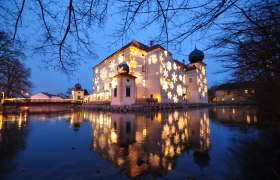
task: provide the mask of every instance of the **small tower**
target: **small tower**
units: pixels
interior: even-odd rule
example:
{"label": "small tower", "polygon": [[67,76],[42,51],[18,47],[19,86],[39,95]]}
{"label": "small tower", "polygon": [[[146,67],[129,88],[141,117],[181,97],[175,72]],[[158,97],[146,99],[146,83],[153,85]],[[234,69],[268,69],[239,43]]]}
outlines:
{"label": "small tower", "polygon": [[188,66],[186,76],[188,100],[189,103],[208,103],[208,97],[207,90],[208,92],[207,86],[206,69],[206,65],[203,61],[204,57],[204,53],[200,50],[198,50],[195,46],[195,49],[189,54],[189,58],[190,64],[188,64]]}
{"label": "small tower", "polygon": [[111,101],[111,105],[130,105],[135,103],[135,81],[136,77],[132,75],[129,74],[129,66],[125,63],[120,63],[117,68],[118,74],[113,77],[110,78],[112,83],[111,95],[112,97]]}
{"label": "small tower", "polygon": [[80,83],[77,83],[72,91],[72,99],[75,101],[82,101],[84,97],[84,90],[82,90]]}

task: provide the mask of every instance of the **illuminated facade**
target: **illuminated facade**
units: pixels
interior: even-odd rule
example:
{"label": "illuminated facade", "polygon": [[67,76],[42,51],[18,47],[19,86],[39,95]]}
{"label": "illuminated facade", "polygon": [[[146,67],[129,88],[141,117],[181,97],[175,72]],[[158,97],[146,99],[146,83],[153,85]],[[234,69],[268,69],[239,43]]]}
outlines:
{"label": "illuminated facade", "polygon": [[[119,85],[110,78],[114,77],[117,73],[117,66],[122,63],[128,64],[130,70],[129,74],[130,74],[136,77],[135,82],[135,88],[134,95],[136,102],[150,98],[155,99],[161,103],[181,103],[185,102],[196,103],[207,103],[208,101],[207,91],[206,64],[202,62],[204,57],[203,52],[196,49],[191,53],[189,59],[191,63],[189,64],[185,64],[174,59],[173,60],[172,54],[159,45],[155,45],[147,46],[134,40],[111,55],[93,68],[93,92],[89,97],[89,101],[111,101],[112,97],[112,89],[116,88]],[[202,53],[203,57],[201,59],[201,54],[198,53]]]}
{"label": "illuminated facade", "polygon": [[84,90],[82,90],[81,85],[78,83],[77,83],[71,93],[72,93],[72,99],[75,101],[83,100],[84,96]]}

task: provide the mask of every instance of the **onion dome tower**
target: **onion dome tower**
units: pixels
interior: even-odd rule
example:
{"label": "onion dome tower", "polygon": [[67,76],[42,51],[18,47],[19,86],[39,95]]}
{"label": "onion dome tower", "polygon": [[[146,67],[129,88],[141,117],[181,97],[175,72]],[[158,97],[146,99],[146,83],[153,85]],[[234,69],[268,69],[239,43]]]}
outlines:
{"label": "onion dome tower", "polygon": [[117,68],[118,74],[129,74],[129,67],[126,63],[122,63],[120,64],[119,64]]}
{"label": "onion dome tower", "polygon": [[75,88],[73,89],[77,90],[81,90],[81,86],[80,83],[76,83],[78,84],[75,84]]}
{"label": "onion dome tower", "polygon": [[189,55],[189,59],[190,63],[201,62],[203,61],[204,57],[204,53],[200,50],[198,50],[195,46],[195,48]]}

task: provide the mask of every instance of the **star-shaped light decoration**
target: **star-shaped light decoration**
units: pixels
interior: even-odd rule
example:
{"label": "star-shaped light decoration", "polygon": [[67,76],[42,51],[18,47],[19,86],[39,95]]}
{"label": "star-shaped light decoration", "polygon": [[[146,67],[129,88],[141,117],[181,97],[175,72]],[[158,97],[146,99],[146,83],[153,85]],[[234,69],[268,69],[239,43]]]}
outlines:
{"label": "star-shaped light decoration", "polygon": [[178,101],[177,95],[174,95],[173,99],[174,103],[177,103]]}
{"label": "star-shaped light decoration", "polygon": [[174,86],[173,82],[169,82],[171,83],[169,84],[171,89],[175,88],[174,87]]}
{"label": "star-shaped light decoration", "polygon": [[168,99],[172,99],[172,93],[169,91],[167,95],[168,97]]}
{"label": "star-shaped light decoration", "polygon": [[114,60],[112,60],[109,66],[110,67],[110,71],[112,71],[116,70],[116,65]]}
{"label": "star-shaped light decoration", "polygon": [[183,76],[181,75],[179,75],[179,80],[182,81],[183,80]]}
{"label": "star-shaped light decoration", "polygon": [[173,63],[173,69],[176,70],[177,70],[177,66],[176,63]]}
{"label": "star-shaped light decoration", "polygon": [[152,61],[155,65],[157,63],[157,59],[155,55],[154,56],[152,59]]}
{"label": "star-shaped light decoration", "polygon": [[101,77],[104,81],[107,77],[107,73],[108,74],[106,69],[104,68],[102,68],[100,72],[101,76]]}
{"label": "star-shaped light decoration", "polygon": [[164,68],[163,75],[164,77],[168,77],[168,71],[165,69]]}
{"label": "star-shaped light decoration", "polygon": [[172,77],[173,82],[175,83],[177,80],[177,74],[176,76],[175,72],[173,72]]}
{"label": "star-shaped light decoration", "polygon": [[177,88],[177,93],[178,95],[182,95],[183,93],[183,89],[181,85],[178,85]]}
{"label": "star-shaped light decoration", "polygon": [[167,91],[168,87],[168,85],[167,81],[163,81],[162,84],[162,89],[166,91]]}
{"label": "star-shaped light decoration", "polygon": [[170,61],[168,61],[166,65],[167,65],[167,68],[169,72],[172,68],[172,65]]}

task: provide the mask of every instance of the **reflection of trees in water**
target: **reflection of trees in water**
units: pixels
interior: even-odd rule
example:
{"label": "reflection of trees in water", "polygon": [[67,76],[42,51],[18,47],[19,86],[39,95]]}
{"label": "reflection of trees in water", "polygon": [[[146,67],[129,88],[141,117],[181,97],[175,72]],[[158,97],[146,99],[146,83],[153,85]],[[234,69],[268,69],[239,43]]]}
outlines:
{"label": "reflection of trees in water", "polygon": [[[213,108],[209,110],[210,118],[216,120],[225,125],[231,127],[234,122],[235,126],[235,130],[239,132],[233,135],[239,134],[239,136],[234,136],[230,139],[231,141],[229,150],[230,154],[230,158],[228,166],[231,170],[226,176],[235,179],[280,179],[280,170],[279,166],[280,162],[280,145],[279,141],[280,137],[279,127],[279,118],[270,113],[268,113],[254,107],[220,107],[218,108]],[[245,123],[251,126],[244,126]],[[257,130],[250,127],[258,128]]]}
{"label": "reflection of trees in water", "polygon": [[20,151],[24,149],[26,145],[25,141],[28,130],[26,126],[27,124],[27,114],[25,113],[21,113],[17,114],[9,114],[11,115],[4,114],[0,114],[0,124],[1,122],[0,129],[0,178],[4,178],[7,173],[15,169],[17,165],[14,163],[13,159]]}
{"label": "reflection of trees in water", "polygon": [[121,171],[127,174],[131,177],[136,177],[140,175],[147,174],[154,176],[162,176],[171,170],[176,166],[177,157],[187,150],[194,150],[195,162],[202,167],[208,166],[210,159],[208,152],[210,144],[210,130],[208,114],[208,109],[201,109],[199,110],[177,111],[166,113],[159,112],[147,115],[143,114],[120,114],[114,113],[110,114],[100,113],[85,113],[87,118],[92,122],[92,149],[103,157],[119,167]]}
{"label": "reflection of trees in water", "polygon": [[270,128],[261,129],[258,135],[251,135],[254,133],[250,132],[247,134],[243,134],[243,136],[237,137],[232,137],[232,144],[229,150],[231,155],[232,160],[229,165],[233,169],[240,169],[240,172],[233,171],[229,172],[229,176],[238,178],[249,179],[280,179],[280,166],[279,168],[280,160],[280,146],[279,141],[280,137],[279,126]]}

